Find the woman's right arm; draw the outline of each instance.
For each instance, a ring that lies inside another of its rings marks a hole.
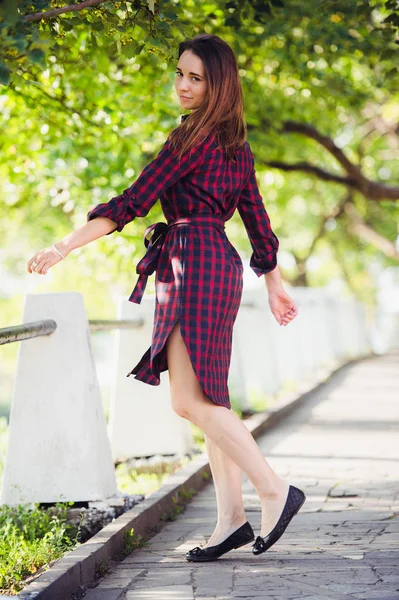
[[[62,239],[54,244],[61,254],[65,257],[73,250],[112,232],[116,229],[117,224],[107,217],[99,217],[88,222],[81,227],[73,231]],[[27,271],[30,273],[35,272],[39,274],[46,274],[47,270],[62,260],[58,253],[53,248],[49,247],[41,250],[34,255],[27,263]]]
[[[82,246],[98,238],[116,231],[121,232],[125,225],[137,217],[146,216],[162,193],[179,179],[185,176],[198,165],[213,140],[213,136],[209,136],[180,159],[177,152],[172,150],[167,140],[155,159],[147,165],[135,182],[120,195],[113,198],[106,203],[101,203],[93,207],[87,214],[87,223],[55,244],[57,249],[65,256],[74,249]],[[34,271],[41,274],[46,274],[47,270],[62,259],[54,249],[46,248],[35,254],[29,261],[27,267],[28,272]]]
[[[86,223],[81,227],[73,231],[58,242],[57,241],[56,246],[64,256],[65,256],[75,249],[83,246],[99,238],[112,232],[116,229],[117,224],[107,217],[98,217]]]

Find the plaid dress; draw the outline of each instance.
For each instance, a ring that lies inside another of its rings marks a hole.
[[[129,300],[140,304],[148,276],[155,272],[155,285],[156,291],[154,321],[151,345],[138,363],[127,375],[151,385],[160,385],[160,372],[167,370],[166,341],[176,322],[180,321],[181,331],[194,371],[205,394],[216,404],[231,409],[228,387],[228,374],[231,360],[233,327],[241,301],[243,281],[243,265],[239,255],[225,233],[224,223],[231,218],[237,208],[245,227],[253,250],[250,260],[250,266],[258,277],[274,269],[277,263],[278,239],[272,230],[256,180],[253,155],[248,141],[236,152],[234,160],[227,162],[212,133],[180,160],[166,141],[154,160],[146,166],[135,182],[120,195],[96,206],[87,213],[87,221],[100,216],[110,218],[117,226],[113,231],[121,232],[125,225],[137,217],[144,217],[159,198],[167,223],[155,223],[146,229],[144,240],[146,252],[136,267],[139,278]]]

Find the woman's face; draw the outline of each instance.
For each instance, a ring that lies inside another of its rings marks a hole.
[[[196,110],[202,103],[206,97],[207,85],[205,78],[203,63],[201,59],[191,51],[187,50],[182,53],[179,59],[176,70],[175,88],[182,108],[189,110]]]

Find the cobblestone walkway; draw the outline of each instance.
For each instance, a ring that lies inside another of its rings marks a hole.
[[[354,599],[399,600],[399,354],[390,354],[347,366],[333,377],[328,384],[281,424],[257,441],[275,470],[289,482],[304,490],[308,499],[278,542],[267,552],[257,557],[252,554],[250,545],[233,551],[211,563],[188,563],[183,554],[194,546],[203,544],[213,531],[216,517],[214,488],[212,484],[194,498],[183,513],[167,526],[142,549],[137,550],[84,596],[85,600],[144,600],[267,599],[345,600]],[[260,528],[260,507],[252,485],[245,477],[243,489],[248,518],[257,536]]]

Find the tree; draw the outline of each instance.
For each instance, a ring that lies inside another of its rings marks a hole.
[[[237,55],[245,94],[248,137],[255,155],[259,184],[282,250],[291,254],[295,263],[282,269],[284,277],[294,285],[325,285],[334,275],[341,275],[358,295],[368,303],[373,297],[374,284],[368,265],[396,265],[398,229],[397,137],[398,125],[397,51],[398,9],[391,0],[370,2],[301,0],[198,2],[80,2],[68,5],[58,1],[3,1],[0,44],[1,116],[1,147],[8,160],[0,165],[3,193],[0,201],[9,218],[0,224],[0,231],[7,248],[5,263],[11,272],[23,274],[27,255],[83,223],[89,207],[121,192],[155,155],[169,130],[180,121],[171,78],[176,61],[178,42],[203,31],[215,33],[231,44]],[[134,284],[129,256],[139,259],[144,249],[142,237],[145,226],[163,217],[158,206],[119,236],[97,241],[95,248],[77,252],[80,273],[71,275],[70,283],[87,292],[89,310],[108,310],[87,282],[98,276],[98,264],[111,261],[113,268],[101,273],[104,299],[117,284],[121,293]],[[249,251],[249,243],[237,214],[227,225],[238,248]],[[62,280],[53,282],[55,286],[68,284],[64,271]],[[118,283],[113,274],[118,269]]]

